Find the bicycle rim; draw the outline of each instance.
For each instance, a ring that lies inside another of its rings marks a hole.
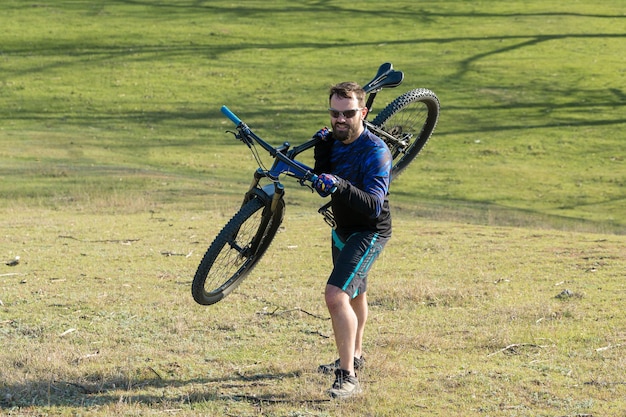
[[[254,267],[265,252],[275,235],[282,220],[282,212],[284,205],[283,201],[272,215],[268,206],[261,198],[255,197],[243,205],[217,236],[205,254],[197,269],[192,285],[192,294],[195,301],[203,305],[211,305],[223,299],[239,285]]]
[[[399,142],[393,142],[383,137],[391,151],[393,159],[392,178],[397,177],[414,159],[418,155],[430,138],[437,124],[440,107],[439,100],[433,92],[427,89],[416,89],[407,92],[398,97],[386,106],[376,117],[372,123],[394,137]]]

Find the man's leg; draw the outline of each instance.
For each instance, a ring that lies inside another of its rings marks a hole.
[[[331,316],[336,345],[339,353],[340,361],[340,368],[349,372],[350,375],[355,375],[354,366],[354,360],[356,341],[359,324],[359,320],[357,315],[351,304],[349,296],[339,288],[333,285],[327,285],[325,292],[325,299],[327,307]]]
[[[357,329],[355,341],[354,356],[359,359],[363,355],[362,346],[365,325],[368,317],[368,307],[366,291],[356,297],[350,301],[351,306],[357,317],[358,324]]]
[[[337,233],[333,230],[333,258],[334,268],[326,287],[325,296],[327,306],[331,315],[337,348],[340,355],[340,369],[354,371],[354,358],[362,358],[362,346],[365,326],[368,316],[368,307],[366,291],[367,273],[385,245],[387,238],[382,238],[376,233],[366,232],[353,234],[344,242]],[[332,366],[321,365],[323,372]],[[345,344],[352,342],[350,348]],[[351,352],[352,356],[345,357]],[[344,333],[349,330],[349,334]]]

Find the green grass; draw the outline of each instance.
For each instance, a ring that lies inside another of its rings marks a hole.
[[[530,3],[396,2],[382,12],[378,3],[366,2],[357,8],[331,3],[306,2],[290,3],[245,2],[246,6],[225,2],[41,2],[27,6],[11,1],[3,3],[2,65],[0,99],[5,111],[2,126],[2,179],[11,179],[7,192],[12,200],[53,194],[71,194],[77,182],[99,194],[108,191],[99,168],[127,171],[153,169],[162,174],[183,174],[177,180],[197,189],[207,177],[220,181],[216,189],[229,187],[222,182],[247,181],[250,165],[242,148],[223,132],[229,127],[218,108],[226,103],[272,143],[298,142],[328,122],[324,109],[326,86],[346,78],[367,82],[381,62],[391,61],[407,75],[401,90],[420,87],[432,88],[442,100],[440,127],[420,163],[395,185],[396,204],[411,206],[416,198],[435,210],[453,200],[477,213],[502,208],[541,217],[552,216],[555,227],[561,227],[561,218],[623,233],[625,225],[624,154],[621,137],[624,124],[624,35],[617,30],[624,14],[617,1],[606,4],[545,2]],[[381,93],[379,107],[401,92],[393,90]],[[132,179],[129,188],[145,189],[145,182]]]
[[[626,410],[624,384],[624,289],[626,213],[624,130],[624,8],[620,1],[428,2],[246,1],[5,1],[0,6],[0,259],[22,258],[18,267],[0,266],[0,415],[123,415],[336,416],[346,415],[535,416],[623,415]],[[344,403],[327,401],[324,393],[331,381],[313,370],[336,355],[322,293],[328,266],[328,228],[315,212],[321,200],[289,181],[284,228],[254,273],[227,300],[208,308],[192,303],[190,280],[207,245],[234,212],[257,166],[246,148],[225,132],[231,125],[218,111],[225,103],[270,143],[300,142],[327,123],[326,87],[349,78],[365,83],[386,60],[406,74],[402,87],[380,92],[374,112],[407,89],[425,87],[434,90],[442,102],[440,123],[424,153],[393,185],[394,237],[374,270],[370,287],[371,317],[366,336],[368,367],[361,376],[366,395]]]

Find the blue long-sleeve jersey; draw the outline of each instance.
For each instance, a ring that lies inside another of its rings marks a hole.
[[[389,208],[388,197],[392,163],[391,155],[385,143],[366,128],[358,139],[347,145],[337,140],[333,142],[330,155],[330,173],[340,178],[337,191],[332,194],[332,208],[338,231],[349,235],[358,231],[374,231],[385,237],[391,237],[391,216]]]

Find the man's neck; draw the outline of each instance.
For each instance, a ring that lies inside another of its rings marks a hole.
[[[365,130],[364,126],[362,126],[357,135],[353,138],[342,142],[343,144],[347,145],[352,143],[356,141],[362,135]]]

